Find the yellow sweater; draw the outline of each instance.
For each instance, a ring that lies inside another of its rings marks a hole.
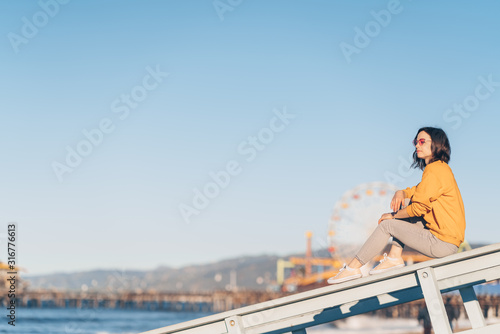
[[[465,231],[465,216],[464,207],[461,195],[455,179],[451,169],[446,162],[439,161],[435,161],[426,166],[423,173],[421,182],[416,186],[404,190],[405,198],[411,198],[411,203],[406,209],[410,217],[418,217],[423,216],[431,233],[441,240],[459,246],[463,242]]]

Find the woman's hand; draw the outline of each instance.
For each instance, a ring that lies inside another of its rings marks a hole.
[[[397,212],[405,202],[405,195],[403,191],[402,190],[398,190],[394,195],[391,202],[390,207],[394,212]]]
[[[394,218],[393,213],[384,213],[381,217],[378,222],[379,225],[383,220],[392,219]]]

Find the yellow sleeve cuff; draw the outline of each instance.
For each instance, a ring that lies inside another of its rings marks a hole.
[[[413,213],[410,209],[411,204],[407,206],[406,209],[407,214],[411,217],[414,217]]]

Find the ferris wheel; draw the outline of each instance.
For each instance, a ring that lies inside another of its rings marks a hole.
[[[335,258],[345,258],[354,256],[355,254],[377,226],[378,220],[382,214],[390,211],[390,203],[394,193],[398,190],[396,186],[383,182],[372,182],[359,185],[352,189],[345,192],[340,199],[334,206],[332,215],[329,221],[328,232],[329,253]]]

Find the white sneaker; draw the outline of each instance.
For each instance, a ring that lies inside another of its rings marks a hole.
[[[401,258],[394,258],[388,257],[386,253],[384,253],[384,257],[377,266],[370,271],[370,275],[378,274],[386,272],[394,269],[401,268],[405,266],[404,260]]]
[[[344,266],[340,269],[338,274],[336,276],[329,278],[327,282],[330,284],[335,284],[344,282],[363,277],[362,276],[362,271],[358,268],[351,268],[344,264]]]

